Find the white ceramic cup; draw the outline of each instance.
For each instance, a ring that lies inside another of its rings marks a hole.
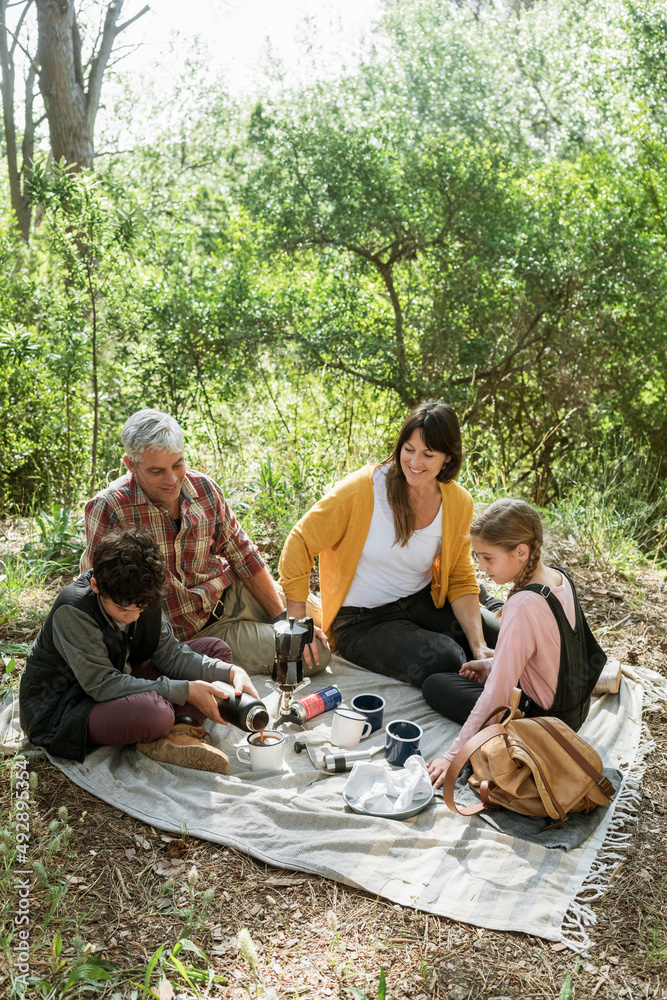
[[[267,742],[261,743],[262,734],[257,732],[250,733],[247,738],[246,743],[237,749],[237,757],[240,762],[245,764],[249,763],[252,771],[280,771],[283,766],[284,735],[278,731],[265,729],[263,737]]]
[[[365,716],[353,710],[339,707],[334,710],[331,732],[331,742],[338,747],[346,747],[356,745],[371,732],[372,726]]]

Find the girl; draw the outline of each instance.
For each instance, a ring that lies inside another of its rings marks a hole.
[[[498,500],[471,522],[470,537],[480,567],[496,584],[514,583],[503,609],[501,627],[493,658],[467,661],[458,674],[435,674],[426,678],[421,691],[430,706],[464,727],[447,752],[427,765],[436,789],[441,786],[451,761],[464,744],[481,729],[494,708],[508,704],[512,689],[519,684],[524,694],[519,705],[525,716],[548,715],[558,717],[577,730],[586,718],[593,689],[607,658],[593,637],[581,611],[571,579],[562,570],[544,565],[541,558],[543,535],[539,514],[528,504],[515,498]]]

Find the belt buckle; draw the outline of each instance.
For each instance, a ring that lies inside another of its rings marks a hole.
[[[222,616],[224,612],[224,600],[218,600],[216,604],[210,613],[209,617],[214,619],[215,621],[219,621]]]

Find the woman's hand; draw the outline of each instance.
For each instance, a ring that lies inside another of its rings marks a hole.
[[[471,646],[475,659],[479,660],[493,658],[494,654],[494,650],[482,643],[472,647]]]
[[[235,695],[241,695],[244,691],[256,697],[259,697],[258,693],[245,669],[239,666],[232,665],[230,669],[229,678],[229,683],[234,687]]]
[[[197,708],[210,720],[219,724],[228,725],[220,715],[218,708],[218,701],[229,697],[228,693],[210,683],[201,680],[189,681],[189,690],[187,702]]]
[[[307,616],[306,602],[298,602],[287,600],[286,605],[288,618],[294,617],[297,621]],[[304,647],[304,660],[309,670],[315,666],[319,666],[319,652],[316,641]],[[318,639],[324,648],[328,648],[328,642],[327,637],[323,630],[314,625],[314,639]]]
[[[463,664],[459,672],[460,675],[483,685],[486,681],[488,677],[490,664],[488,659],[470,660]]]
[[[304,647],[304,659],[309,670],[314,666],[319,666],[320,661],[317,643],[315,641],[309,645]],[[319,640],[324,648],[328,648],[328,642],[327,637],[324,631],[314,625],[314,638]]]
[[[436,790],[442,786],[451,762],[447,757],[440,757],[428,762],[427,769],[434,787]]]

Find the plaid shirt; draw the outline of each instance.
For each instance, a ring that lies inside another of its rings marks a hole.
[[[238,523],[219,486],[206,475],[188,470],[182,484],[180,498],[180,529],[177,534],[175,522],[166,507],[155,503],[144,493],[130,472],[116,480],[90,500],[85,507],[86,546],[80,565],[82,573],[92,566],[92,556],[99,540],[114,529],[137,525],[145,527],[159,544],[167,563],[166,592],[163,613],[172,626],[175,634],[182,641],[194,637],[205,625],[211,612],[234,579],[253,576],[263,568],[264,562],[258,550]]]

